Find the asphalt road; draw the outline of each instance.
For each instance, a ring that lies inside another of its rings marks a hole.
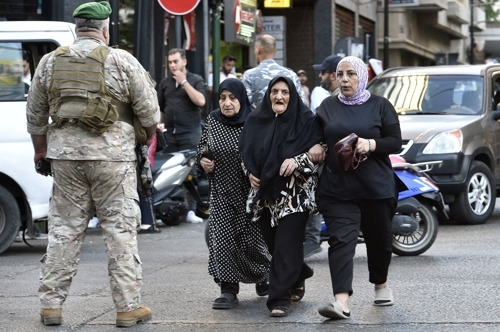
[[[363,245],[358,245],[355,261],[354,293],[351,299],[352,318],[344,321],[326,320],[317,313],[317,308],[332,299],[332,294],[327,261],[327,243],[323,243],[324,251],[307,259],[316,272],[306,283],[306,294],[301,302],[293,304],[291,314],[284,318],[271,318],[265,304],[265,298],[256,296],[253,285],[242,285],[239,296],[240,306],[226,311],[211,309],[211,303],[219,294],[218,288],[207,272],[207,249],[205,245],[203,232],[205,224],[183,224],[173,227],[162,227],[162,233],[139,235],[140,253],[143,263],[143,302],[154,310],[152,320],[127,330],[134,331],[254,331],[259,328],[268,331],[331,331],[335,330],[356,331],[410,331],[414,332],[429,331],[500,331],[500,211],[497,207],[492,218],[485,225],[471,226],[441,225],[435,244],[425,253],[416,257],[393,257],[390,272],[389,283],[395,294],[395,305],[391,307],[376,307],[372,305],[374,293],[372,285],[367,282],[366,252]],[[114,326],[115,313],[110,294],[104,247],[99,228],[88,231],[83,250],[78,274],[74,278],[70,295],[63,308],[63,325],[59,327],[44,327],[39,320],[39,301],[36,295],[40,265],[39,260],[45,251],[46,241],[32,241],[35,247],[31,248],[21,243],[16,243],[0,257],[0,331],[110,331],[118,329]]]

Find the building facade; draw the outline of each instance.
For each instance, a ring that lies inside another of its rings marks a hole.
[[[484,8],[480,0],[291,0],[291,8],[264,8],[265,1],[257,0],[256,4],[263,18],[269,17],[282,19],[284,26],[281,39],[283,65],[295,70],[304,69],[317,80],[310,79],[311,88],[318,82],[311,65],[321,62],[329,54],[358,55],[366,61],[371,58],[383,59],[387,53],[385,67],[448,64],[462,64],[483,62],[487,59],[496,59],[500,57],[498,28],[486,24]],[[87,0],[3,0],[0,6],[0,20],[52,20],[73,21],[71,13],[74,8]],[[196,48],[188,53],[191,70],[206,77],[212,52],[213,28],[211,22],[214,5],[220,5],[225,11],[223,0],[201,0],[196,10]],[[181,44],[178,39],[186,35],[177,30],[184,29],[183,24],[171,17],[168,32],[160,16],[162,26],[158,29],[151,27],[143,36],[153,35],[149,43],[161,44],[155,48],[141,47],[148,57],[150,53],[161,54],[144,60],[148,69],[163,58],[166,50]],[[224,33],[222,28],[220,53],[236,53],[239,58],[236,66],[241,71],[256,64],[251,45],[240,45],[224,42]],[[142,13],[143,22],[149,15],[157,17],[159,5],[154,1],[151,14]],[[157,82],[164,73],[155,69]],[[115,6],[121,6],[122,1],[109,1]],[[164,30],[167,36],[159,36]],[[136,4],[144,1],[136,0]]]

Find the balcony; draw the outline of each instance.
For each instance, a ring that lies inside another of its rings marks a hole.
[[[447,2],[448,7],[447,12],[448,20],[455,22],[459,24],[468,24],[470,20],[469,13],[470,15],[469,7],[466,5],[462,3],[455,0],[451,0]]]
[[[434,12],[438,11],[445,10],[448,8],[447,0],[418,0],[418,6],[414,7],[409,7],[407,8],[416,11],[429,11]]]

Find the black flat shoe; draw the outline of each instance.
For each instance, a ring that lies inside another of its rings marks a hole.
[[[264,296],[268,295],[269,291],[269,284],[267,278],[266,280],[256,283],[255,286],[256,292],[258,296]]]
[[[212,308],[215,309],[230,309],[236,306],[239,302],[236,295],[235,294],[227,293],[222,293],[218,298],[213,301]]]

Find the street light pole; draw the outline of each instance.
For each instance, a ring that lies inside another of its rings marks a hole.
[[[388,18],[388,14],[389,0],[384,0],[384,50],[383,63],[384,69],[390,68],[389,67],[389,44],[388,29],[389,25]]]
[[[474,64],[474,0],[469,0],[471,1],[470,6],[470,64]]]

